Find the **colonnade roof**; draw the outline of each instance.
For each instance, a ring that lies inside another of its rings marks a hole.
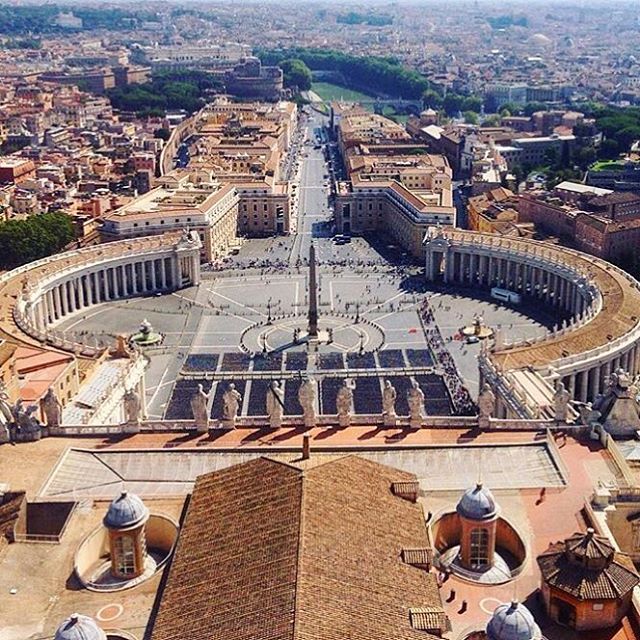
[[[534,344],[495,351],[491,356],[492,361],[502,370],[520,369],[526,367],[543,368],[559,360],[601,347],[628,334],[637,324],[640,313],[640,288],[635,280],[616,267],[596,257],[570,249],[536,241],[521,239],[506,239],[471,231],[447,230],[442,233],[454,246],[475,244],[479,247],[525,254],[532,260],[541,260],[572,268],[598,289],[602,297],[602,308],[593,319],[581,326],[568,330],[562,335],[553,336]]]
[[[16,343],[42,347],[46,345],[22,331],[13,318],[13,309],[22,292],[26,280],[29,286],[36,286],[38,282],[65,270],[84,265],[88,268],[93,264],[104,259],[118,259],[148,251],[168,249],[175,246],[181,237],[180,231],[158,235],[124,240],[62,253],[51,256],[42,263],[38,261],[9,273],[3,275],[4,281],[0,281],[0,338]]]

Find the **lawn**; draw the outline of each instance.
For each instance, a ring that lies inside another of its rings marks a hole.
[[[315,92],[321,98],[325,101],[343,100],[351,102],[370,101],[373,97],[364,93],[333,84],[324,82],[312,83],[311,90]]]
[[[591,168],[591,170],[596,171],[608,170],[611,171],[621,171],[624,169],[624,165],[614,160],[600,160],[595,163]]]

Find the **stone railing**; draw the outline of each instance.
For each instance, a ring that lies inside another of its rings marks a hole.
[[[49,435],[57,437],[80,436],[105,436],[144,433],[167,433],[197,431],[193,420],[167,420],[165,421],[142,421],[140,425],[130,424],[96,425],[65,425],[47,430]],[[488,426],[481,431],[499,431],[542,432],[582,428],[578,425],[558,424],[551,420],[539,419],[504,419],[490,418]],[[422,429],[458,429],[473,430],[478,428],[478,418],[474,416],[426,416],[423,421]],[[385,426],[382,414],[356,414],[352,416],[351,427],[374,427],[390,431],[409,427],[410,421],[409,416],[398,416],[396,426]],[[269,416],[251,416],[237,418],[236,429],[245,429],[268,428]],[[315,426],[331,428],[338,428],[338,415],[318,415]],[[282,428],[298,428],[305,424],[302,414],[283,417]],[[224,430],[223,422],[211,419],[210,430]]]

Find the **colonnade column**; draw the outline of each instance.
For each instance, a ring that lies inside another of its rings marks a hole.
[[[162,258],[160,262],[161,267],[160,271],[161,281],[161,286],[163,290],[167,288],[166,267],[166,259]],[[445,272],[445,278],[446,276],[446,270]]]

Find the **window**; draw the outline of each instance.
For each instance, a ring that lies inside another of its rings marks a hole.
[[[479,568],[488,565],[488,547],[489,535],[486,529],[475,529],[471,531],[470,542],[470,563],[473,568]]]
[[[637,520],[632,523],[632,548],[634,552],[640,552],[640,520]]]
[[[116,563],[116,570],[123,575],[129,575],[135,573],[135,551],[133,539],[129,536],[118,536],[114,542],[114,551]]]

